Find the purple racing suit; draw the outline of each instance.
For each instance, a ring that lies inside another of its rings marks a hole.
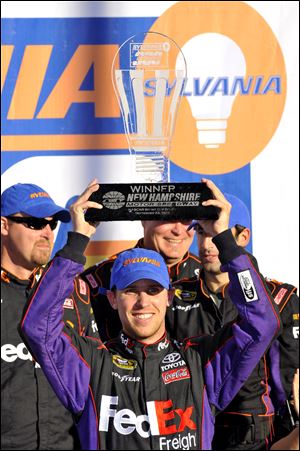
[[[279,331],[281,326],[278,312],[253,264],[241,248],[237,246],[229,229],[213,239],[219,250],[223,268],[230,276],[229,293],[239,313],[239,320],[225,326],[214,335],[206,335],[185,340],[182,346],[165,334],[158,342],[148,345],[132,339],[123,332],[115,339],[103,345],[100,341],[82,337],[72,330],[67,334],[63,331],[62,306],[65,298],[72,289],[74,276],[82,271],[83,253],[86,244],[83,235],[70,232],[68,243],[51,262],[23,317],[22,330],[32,352],[42,367],[60,400],[75,416],[83,449],[129,450],[154,449],[168,450],[173,449],[211,449],[215,415],[227,406],[244,383],[274,337]]]

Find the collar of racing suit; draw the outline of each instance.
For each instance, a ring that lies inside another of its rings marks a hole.
[[[107,342],[107,347],[109,347],[109,343],[112,342],[114,343],[114,350],[116,350],[116,340],[117,342],[117,348],[120,348],[119,351],[122,355],[125,355],[129,357],[134,358],[140,361],[153,356],[159,358],[164,356],[170,345],[170,341],[166,333],[156,342],[151,344],[146,344],[142,342],[135,340],[130,337],[122,330],[119,335],[116,339]]]
[[[199,279],[201,292],[207,297],[210,297],[211,294],[216,294],[209,290],[205,282],[205,274],[203,268],[200,273],[200,275]],[[222,288],[222,289],[220,292],[222,298],[224,299],[226,295],[226,290],[228,286],[228,283],[226,283]]]
[[[36,284],[40,277],[43,269],[44,268],[40,267],[35,268],[28,279],[20,279],[16,276],[5,269],[1,267],[1,280],[8,284],[12,284],[25,286],[29,288],[31,288]]]

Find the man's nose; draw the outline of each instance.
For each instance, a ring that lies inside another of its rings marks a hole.
[[[179,235],[183,233],[185,230],[186,232],[186,227],[184,227],[184,225],[180,222],[174,222],[173,224],[172,231],[174,234]]]
[[[137,294],[137,299],[136,303],[140,306],[145,306],[149,304],[149,295],[144,291],[138,291]]]
[[[42,235],[48,238],[52,236],[53,235],[53,231],[50,226],[51,225],[47,224],[46,227],[45,226],[42,230]]]
[[[210,237],[204,237],[201,241],[200,245],[201,249],[203,249],[207,250],[211,248],[212,246],[212,238]]]

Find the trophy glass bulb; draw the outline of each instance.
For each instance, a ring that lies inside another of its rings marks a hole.
[[[112,68],[112,76],[115,90],[120,106],[123,118],[125,132],[128,140],[130,152],[135,161],[135,169],[134,180],[141,182],[168,182],[170,178],[170,168],[169,154],[178,106],[186,79],[186,67],[183,55],[177,58],[181,51],[175,42],[168,37],[159,33],[149,32],[133,36],[123,43],[115,56]]]

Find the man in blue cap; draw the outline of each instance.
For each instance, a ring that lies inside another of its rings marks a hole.
[[[216,413],[226,407],[249,375],[268,345],[280,329],[279,317],[259,275],[243,249],[237,246],[228,225],[230,205],[212,182],[205,180],[216,196],[205,203],[221,208],[218,220],[202,222],[205,232],[210,234],[219,251],[224,270],[229,272],[232,297],[240,316],[239,321],[224,328],[215,335],[188,339],[182,347],[167,334],[165,328],[165,312],[173,296],[166,264],[162,256],[153,250],[136,248],[119,254],[113,265],[108,296],[113,308],[117,309],[122,322],[122,330],[118,337],[103,343],[80,336],[71,328],[66,335],[62,325],[62,307],[65,296],[72,290],[74,277],[81,272],[85,261],[84,250],[96,227],[83,219],[86,208],[99,208],[98,204],[88,199],[99,187],[94,181],[70,208],[74,229],[69,235],[67,245],[56,254],[40,282],[33,298],[24,314],[21,329],[60,400],[75,416],[83,448],[87,450],[104,449],[116,450],[171,449],[210,449]],[[247,278],[248,283],[246,292],[244,283]]]
[[[199,273],[201,266],[200,259],[189,251],[191,245],[194,237],[194,230],[187,230],[192,220],[177,219],[179,220],[168,220],[142,221],[144,232],[143,238],[139,239],[135,246],[137,248],[143,248],[157,251],[163,256],[168,268],[171,281],[179,280],[188,277],[192,277]],[[110,285],[111,268],[118,255],[116,254],[101,262],[85,270],[80,276],[86,281],[90,288],[91,292],[91,300],[101,339],[105,341],[118,335],[121,328],[121,323],[118,313],[112,309],[106,295],[106,290]]]
[[[135,248],[124,252],[116,259],[113,268],[108,295],[109,300],[113,308],[118,311],[123,330],[127,332],[131,338],[138,340],[143,339],[145,343],[153,343],[160,339],[165,333],[165,327],[164,320],[166,312],[166,307],[171,304],[173,296],[168,269],[162,256],[154,251]],[[165,296],[164,289],[168,291],[168,300],[167,304],[161,301],[161,296]],[[148,302],[150,297],[152,302]]]
[[[3,192],[1,198],[1,326],[1,449],[49,449],[66,450],[79,449],[79,442],[71,414],[59,402],[38,363],[34,361],[18,331],[18,326],[28,298],[34,290],[49,260],[54,240],[54,231],[59,221],[69,222],[71,218],[69,211],[57,205],[45,190],[33,184],[23,184],[19,183],[10,187]],[[82,280],[76,278],[74,293],[70,292],[64,302],[64,320],[80,334],[98,336],[95,323],[90,311],[89,289]]]
[[[299,346],[295,329],[299,320],[299,300],[296,294],[296,288],[288,284],[282,284],[273,280],[266,280],[266,284],[273,296],[280,310],[283,327],[282,333],[277,339],[268,352],[262,359],[238,394],[226,409],[216,417],[216,426],[213,444],[214,449],[239,450],[266,449],[267,444],[274,439],[274,426],[275,412],[286,406],[285,402],[291,397],[293,374],[298,365]],[[204,333],[215,333],[225,324],[236,319],[237,311],[231,300],[231,295],[229,291],[229,274],[222,271],[219,252],[213,241],[213,236],[204,229],[200,221],[193,221],[192,226],[196,229],[198,243],[199,255],[203,268],[198,278],[175,282],[175,296],[172,306],[167,310],[166,324],[171,336],[181,341],[188,336],[197,336]],[[230,194],[224,194],[231,206],[229,226],[238,245],[245,249],[248,244],[251,234],[251,223],[248,209],[240,199]],[[284,432],[277,434],[277,440]],[[253,262],[254,257],[248,254]],[[247,285],[245,279],[245,290]]]
[[[22,279],[27,279],[36,266],[45,265],[49,260],[54,239],[54,231],[57,226],[59,220],[63,222],[68,222],[71,220],[69,211],[55,204],[48,193],[36,185],[19,183],[12,186],[5,190],[1,196],[1,227],[3,243],[2,254],[2,263],[6,269]]]

